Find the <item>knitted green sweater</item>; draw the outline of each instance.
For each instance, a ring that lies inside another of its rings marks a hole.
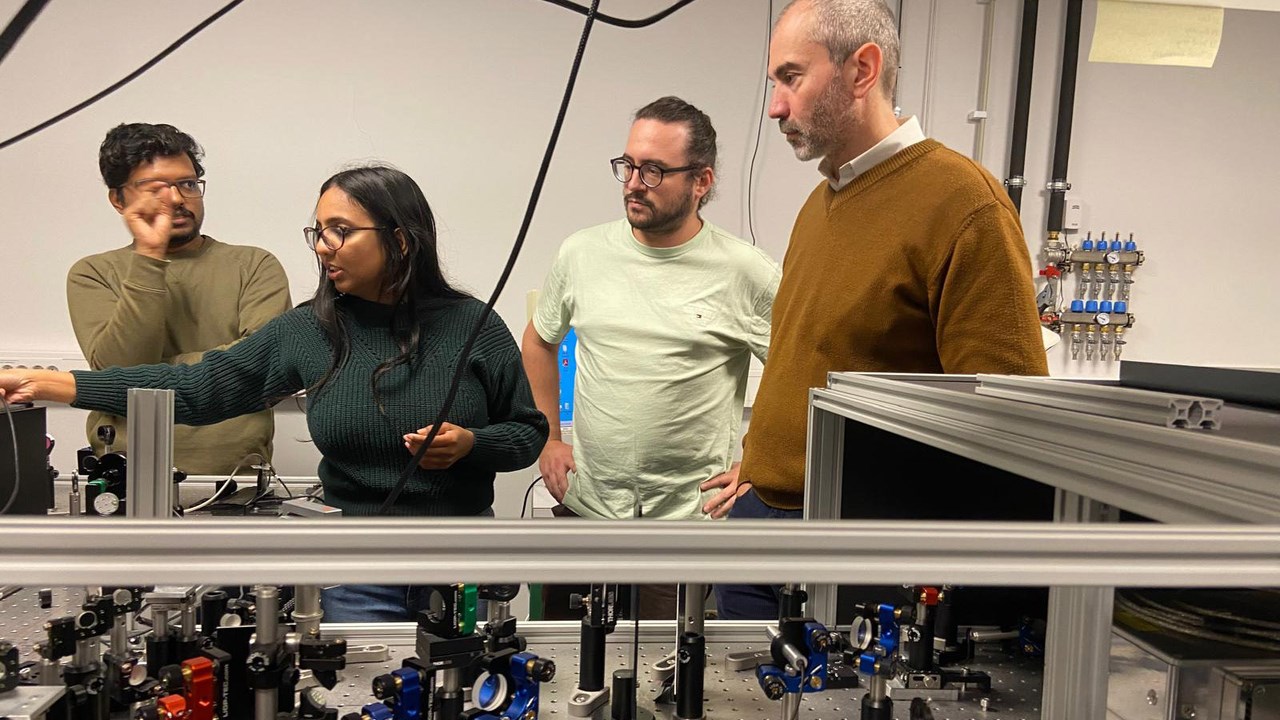
[[[390,331],[390,307],[345,296],[336,305],[350,336],[350,353],[323,389],[308,395],[308,425],[313,440],[323,456],[318,469],[327,502],[354,516],[374,514],[411,458],[403,443],[403,435],[430,424],[440,409],[465,338],[479,317],[484,305],[473,299],[451,302],[423,317],[419,350],[410,366],[402,365],[382,375],[377,386],[384,410],[380,410],[372,394],[371,377],[378,364],[399,354]],[[206,353],[202,361],[193,365],[151,365],[75,373],[77,396],[73,406],[124,415],[129,387],[175,389],[175,422],[200,426],[262,409],[318,381],[329,365],[332,349],[310,308],[303,306],[283,314],[229,349]],[[392,512],[398,515],[477,515],[492,506],[494,472],[519,470],[535,462],[548,436],[547,421],[535,406],[515,342],[501,318],[491,313],[476,344],[447,421],[474,431],[476,441],[470,454],[446,470],[416,470]]]

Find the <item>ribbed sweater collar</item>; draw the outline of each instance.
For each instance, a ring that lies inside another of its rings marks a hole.
[[[828,182],[823,183],[825,207],[830,210],[865,191],[880,181],[928,154],[943,147],[942,143],[930,138],[906,148],[868,170],[838,191],[833,190]]]

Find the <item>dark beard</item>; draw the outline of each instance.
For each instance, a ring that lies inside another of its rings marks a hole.
[[[691,193],[680,205],[666,212],[660,212],[650,204],[648,205],[651,215],[647,220],[636,221],[628,212],[627,218],[630,225],[635,229],[659,235],[671,233],[681,225],[691,212],[695,200]]]
[[[170,249],[179,249],[187,246],[194,240],[201,236],[201,225],[195,222],[195,216],[190,214],[183,215],[192,221],[192,228],[183,235],[171,234],[169,240],[168,245]]]

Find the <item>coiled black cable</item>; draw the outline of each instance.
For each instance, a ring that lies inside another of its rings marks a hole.
[[[753,206],[754,188],[754,176],[756,161],[759,152],[762,129],[767,111],[769,101],[768,82],[768,55],[772,37],[773,15],[773,0],[768,0],[767,7],[765,54],[766,72],[761,92],[762,96],[760,112],[756,122],[754,145],[746,183],[748,227],[753,247],[758,245],[754,224],[754,210]]]
[[[649,17],[636,20],[621,19],[597,12],[570,0],[542,0],[554,5],[580,14],[587,15],[589,11],[595,14],[596,20],[605,24],[628,29],[635,29],[647,27],[664,19],[680,9],[692,3],[695,0],[679,0],[669,7]],[[596,7],[599,3],[593,3],[592,9]]]
[[[50,0],[27,0],[0,34],[0,63],[5,58],[48,3]]]
[[[90,98],[55,116],[19,134],[0,142],[0,151],[18,142],[50,127],[92,105],[110,95],[143,74],[244,1],[245,0],[233,0],[175,41],[162,51],[125,77]]]
[[[0,142],[0,151],[44,130],[87,108],[115,92],[142,75],[179,48],[243,2],[245,0],[232,0],[138,68],[107,88],[73,107],[12,137]],[[0,62],[49,0],[30,0],[18,13],[0,40]],[[604,23],[624,28],[643,28],[658,22],[687,5],[691,4],[694,0],[680,0],[670,7],[652,16],[636,20],[621,19],[593,12],[594,17]],[[586,15],[590,9],[568,0],[543,0],[559,7]]]
[[[16,427],[13,418],[11,406],[6,397],[0,394],[0,403],[3,403],[3,409],[8,420],[11,435],[14,471],[13,485],[7,501],[0,511],[0,515],[5,515],[11,508],[19,495],[20,477],[20,460],[17,439]]]
[[[600,0],[593,0],[583,30],[556,120],[535,181],[522,223],[502,273],[480,317],[469,335],[459,356],[446,397],[427,436],[402,473],[395,486],[379,508],[378,515],[387,514],[402,492],[440,430],[453,403],[475,343],[508,280],[528,233],[568,109]]]

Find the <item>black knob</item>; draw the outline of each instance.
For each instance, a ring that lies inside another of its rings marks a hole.
[[[84,705],[88,698],[88,692],[86,688],[80,685],[76,684],[67,686],[65,696],[68,701],[68,705],[72,707],[78,707]]]
[[[106,446],[113,445],[116,437],[116,430],[114,426],[108,425],[98,427],[97,434]]]
[[[177,665],[169,665],[161,668],[157,677],[161,684],[167,691],[172,693],[181,691],[184,687],[184,680],[181,667]]]
[[[762,687],[767,697],[771,700],[779,700],[784,696],[786,688],[783,682],[777,677],[771,676],[765,679]]]
[[[555,678],[556,668],[554,661],[547,659],[539,658],[532,661],[532,666],[531,675],[540,682],[548,682]]]
[[[372,682],[372,691],[375,697],[379,699],[383,699],[394,694],[396,685],[395,678],[392,674],[384,674],[376,677]]]

